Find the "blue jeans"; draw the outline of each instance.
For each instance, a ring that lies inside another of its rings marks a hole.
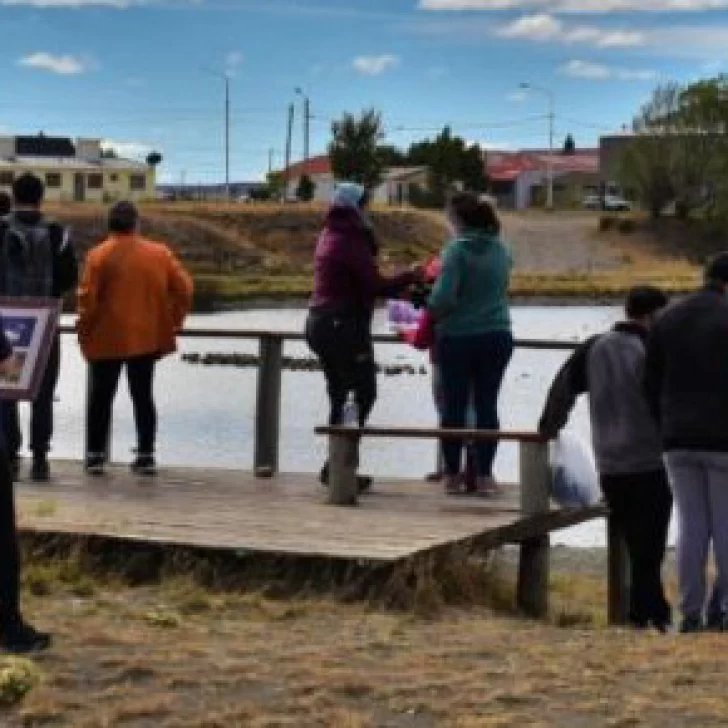
[[[437,358],[440,369],[444,404],[440,425],[444,428],[461,428],[465,426],[468,403],[471,397],[475,408],[477,429],[499,429],[497,402],[502,380],[513,352],[513,337],[509,331],[495,331],[482,334],[459,336],[441,336],[437,343]],[[475,449],[478,475],[491,476],[498,443],[478,443]],[[461,468],[462,440],[448,440],[443,442],[443,453],[447,475],[459,474]]]

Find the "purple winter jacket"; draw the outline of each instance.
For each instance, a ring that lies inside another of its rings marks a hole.
[[[411,271],[392,277],[385,277],[379,271],[373,251],[371,236],[356,208],[333,206],[328,212],[324,229],[318,239],[314,257],[314,287],[311,307],[356,315],[371,315],[377,297],[396,295],[416,280]]]

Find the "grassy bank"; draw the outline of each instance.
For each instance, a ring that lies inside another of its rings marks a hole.
[[[211,204],[151,204],[142,208],[142,229],[147,236],[167,241],[193,273],[198,284],[197,310],[235,305],[254,300],[299,300],[310,295],[315,243],[325,216],[325,207],[314,205],[217,205]],[[654,282],[675,293],[692,289],[697,281],[697,259],[689,261],[676,240],[681,236],[675,231],[668,246],[662,243],[662,231],[636,222],[626,234],[617,223],[600,230],[599,215],[568,212],[552,214],[503,212],[504,233],[514,251],[515,268],[512,286],[513,296],[583,300],[620,296],[635,283]],[[372,211],[372,217],[381,245],[381,262],[384,269],[394,270],[425,260],[439,251],[450,234],[440,213],[416,210],[383,208]],[[50,209],[50,213],[70,226],[81,256],[104,236],[104,207],[91,205],[77,205]]]
[[[0,658],[0,724],[7,728],[26,726],[170,726],[190,728],[248,728],[282,726],[329,726],[333,728],[450,728],[546,726],[724,726],[728,700],[723,681],[728,659],[723,636],[661,637],[604,627],[602,564],[594,568],[601,555],[588,552],[578,558],[557,549],[552,588],[554,607],[551,619],[542,623],[526,622],[513,613],[509,598],[514,577],[509,558],[500,562],[468,561],[463,554],[454,554],[453,570],[459,577],[443,584],[469,598],[456,603],[423,572],[411,584],[416,599],[405,608],[391,609],[383,599],[345,600],[323,596],[308,587],[292,592],[252,582],[249,589],[222,588],[193,569],[166,573],[158,580],[133,586],[120,573],[92,571],[76,556],[58,561],[30,559],[25,584],[29,613],[58,635],[55,650],[30,662]],[[568,572],[558,566],[565,554]]]

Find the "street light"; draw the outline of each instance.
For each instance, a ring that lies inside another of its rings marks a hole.
[[[225,191],[226,199],[229,201],[231,197],[230,180],[230,75],[227,71],[223,73],[207,68],[202,69],[207,73],[223,80],[225,84],[224,129],[225,180]]]
[[[294,90],[296,94],[302,97],[303,103],[303,121],[304,143],[304,151],[303,155],[304,159],[304,169],[308,175],[309,148],[310,136],[310,101],[308,96],[301,87],[296,87]]]
[[[554,95],[552,91],[544,87],[530,83],[519,83],[520,89],[538,91],[546,95],[548,99],[548,121],[549,153],[547,167],[547,197],[546,206],[548,210],[553,210],[554,202],[553,188],[554,184],[553,153],[554,129]]]

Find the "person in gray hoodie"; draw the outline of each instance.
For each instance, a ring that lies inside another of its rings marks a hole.
[[[627,319],[608,332],[591,338],[579,346],[558,373],[551,387],[539,425],[539,431],[552,440],[565,425],[578,395],[588,392],[593,443],[601,487],[615,525],[624,538],[629,556],[631,579],[629,621],[637,629],[651,626],[664,633],[671,623],[671,608],[665,596],[661,574],[672,507],[672,497],[662,456],[662,444],[656,420],[650,410],[643,383],[648,332],[668,301],[664,292],[650,286],[635,287],[628,293],[626,304]]]

